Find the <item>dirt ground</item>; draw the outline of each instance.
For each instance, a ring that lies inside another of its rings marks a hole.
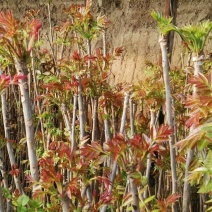
[[[123,46],[124,48],[124,53],[118,60],[114,61],[112,71],[115,75],[114,82],[121,82],[125,81],[131,83],[136,81],[142,77],[145,67],[145,61],[148,60],[152,62],[157,63],[159,59],[160,51],[158,40],[159,34],[155,23],[150,16],[151,11],[155,10],[164,12],[165,0],[160,1],[156,0],[93,0],[93,9],[96,14],[106,14],[111,22],[111,25],[107,32],[107,41],[110,46],[114,47]],[[180,26],[191,23],[196,23],[208,19],[212,20],[212,4],[211,0],[178,0],[178,3],[176,15],[176,24]],[[48,0],[5,0],[0,2],[0,6],[1,10],[12,9],[18,17],[30,8],[38,8],[41,10],[40,15],[40,19],[44,21],[44,26],[47,26],[48,19],[47,4]],[[58,21],[63,20],[63,16],[62,9],[66,6],[68,6],[72,3],[84,4],[85,0],[52,0],[51,7],[53,25],[57,24]],[[179,37],[175,35],[174,40],[172,65],[180,65],[181,42]],[[210,38],[207,46],[206,51],[211,52],[212,50],[212,43]],[[93,43],[93,47],[100,45],[100,41],[96,43]]]

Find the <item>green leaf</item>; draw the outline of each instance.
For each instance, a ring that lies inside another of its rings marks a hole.
[[[151,201],[155,198],[155,195],[151,196],[149,198],[145,199],[144,203],[146,203],[146,204]]]
[[[151,16],[152,16],[154,20],[156,20],[158,24],[158,29],[159,27],[160,31],[163,35],[167,35],[170,31],[174,30],[174,25],[172,23],[172,19],[171,17],[167,18],[168,17],[163,16],[158,12],[153,11],[151,14]]]
[[[27,208],[23,206],[18,206],[17,208],[17,212],[27,212]]]
[[[208,208],[207,211],[208,212],[212,211],[212,206]]]
[[[25,206],[29,201],[29,197],[24,194],[20,196],[17,201],[18,205]]]
[[[212,203],[212,199],[211,199],[206,202],[207,203]]]
[[[155,195],[151,196],[143,201],[142,200],[139,204],[140,208],[143,208],[144,206],[155,198]]]
[[[212,151],[210,150],[209,150],[206,158],[204,162],[205,167],[209,168],[210,169],[211,168],[212,160]]]
[[[205,184],[203,185],[202,185],[198,191],[198,193],[208,193],[212,191],[212,182],[209,182],[206,186]]]
[[[30,199],[28,203],[29,207],[33,209],[40,209],[37,211],[45,211],[39,208],[42,208],[43,204],[43,203],[37,200],[34,200]]]

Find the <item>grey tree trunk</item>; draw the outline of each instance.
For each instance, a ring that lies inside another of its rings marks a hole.
[[[0,150],[0,171],[2,176],[2,180],[1,178],[0,180],[3,181],[4,188],[9,189],[8,180],[7,174],[5,170],[6,170],[5,166],[4,155],[1,149]],[[6,211],[9,212],[11,211],[11,205],[12,207],[11,201],[12,200],[8,199],[6,201]],[[2,199],[0,201],[4,202],[3,201],[3,196]]]
[[[132,194],[132,203],[133,211],[135,212],[139,212],[140,210],[139,204],[139,200],[138,189],[133,180],[129,175],[130,189],[130,190]],[[134,105],[133,101],[131,97],[129,101],[130,109],[130,120],[131,136],[133,139],[135,131],[134,127],[135,113],[135,103]]]
[[[152,159],[151,158],[151,153],[149,153],[147,157],[147,161],[146,176],[146,177],[149,182],[151,168]],[[151,117],[150,124],[150,131],[154,126],[155,128],[155,123],[156,115],[155,110],[151,109],[150,112],[151,115],[149,116]],[[144,196],[145,199],[148,198],[148,188],[146,191],[145,189]],[[151,185],[149,183],[148,183],[148,185]],[[149,186],[149,190],[150,190],[150,186]]]
[[[28,153],[29,160],[30,166],[30,170],[31,176],[35,181],[39,181],[38,164],[36,154],[36,148],[34,136],[34,128],[32,118],[32,107],[29,96],[29,90],[27,80],[27,78],[23,79],[19,79],[19,86],[21,95],[21,99],[23,110],[24,119],[25,125],[26,137]],[[18,74],[22,74],[26,76],[27,76],[28,72],[27,67],[25,61],[15,59],[15,67]],[[34,185],[33,190],[37,189]]]
[[[85,131],[85,124],[83,108],[83,103],[82,88],[81,79],[79,76],[78,78],[79,83],[78,88],[78,102],[79,114],[80,130],[80,139],[84,138],[86,134]],[[87,194],[88,202],[89,203],[93,202],[92,201],[92,196],[90,188],[90,186],[85,187],[83,186],[81,194],[82,196],[83,197],[85,193]]]
[[[62,211],[63,212],[70,212],[69,202],[70,200],[66,194],[62,199],[61,201]]]
[[[6,96],[4,92],[2,95],[1,93],[2,110],[3,122],[4,124],[5,138],[8,140],[6,146],[7,146],[7,150],[9,157],[10,161],[10,165],[13,166],[15,166],[17,164],[16,162],[14,153],[13,148],[10,142],[9,141],[10,139],[8,129],[9,131],[9,127],[7,125],[7,111]],[[23,191],[21,185],[20,181],[19,176],[13,176],[14,178],[14,180],[16,188],[16,189],[20,190],[19,191],[21,195]]]
[[[124,104],[122,116],[120,129],[120,133],[123,134],[124,132],[125,123],[127,116],[127,111],[129,100],[129,94],[127,94],[125,95]],[[112,172],[110,178],[111,184],[109,186],[108,193],[112,192],[113,184],[116,176],[117,166],[117,161],[114,161],[112,169]],[[105,212],[107,211],[107,207],[109,206],[105,205],[104,205],[100,211],[101,212]]]
[[[190,193],[191,187],[187,179],[189,175],[189,167],[193,159],[194,155],[194,150],[192,149],[190,149],[187,155],[186,162],[185,173],[185,177],[186,181],[184,182],[183,193],[183,207],[182,205],[183,212],[189,212],[189,207],[191,202],[190,201]],[[204,60],[204,55],[202,55],[198,57],[193,57],[194,67],[194,75],[197,75],[198,73],[202,73],[202,68]],[[197,89],[194,85],[193,90],[193,94],[194,96],[197,95]],[[190,132],[192,132],[193,128],[191,126]]]
[[[75,125],[76,117],[77,103],[77,95],[74,95],[74,100],[73,111],[72,124],[72,128],[71,133],[72,131],[71,139],[72,143],[72,147],[71,151],[73,152],[76,148],[75,132]]]
[[[92,116],[93,123],[92,130],[92,141],[96,141],[98,138],[98,97],[94,97],[93,100]]]
[[[160,45],[162,54],[162,60],[163,74],[165,87],[166,97],[166,112],[167,124],[172,128],[174,127],[174,123],[172,113],[172,99],[170,87],[169,72],[169,65],[167,49],[167,41],[165,37],[163,36],[161,36],[161,38],[159,40]],[[176,153],[174,145],[174,137],[172,134],[169,139],[170,156],[171,164],[172,190],[172,194],[176,193],[177,191],[177,182],[176,163]],[[176,203],[172,205],[172,210],[173,212],[177,211]]]
[[[0,212],[4,212],[4,205],[3,201],[2,188],[0,183]]]

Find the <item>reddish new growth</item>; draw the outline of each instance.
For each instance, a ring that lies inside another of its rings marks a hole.
[[[35,19],[34,20],[33,19],[29,25],[30,31],[31,40],[30,38],[27,50],[30,51],[31,51],[34,45],[35,41],[37,41],[40,28],[42,27],[42,23],[39,20]]]

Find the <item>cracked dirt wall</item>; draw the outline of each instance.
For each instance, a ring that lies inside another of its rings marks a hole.
[[[117,60],[115,61],[111,71],[115,74],[114,82],[126,81],[130,83],[142,78],[145,67],[145,61],[148,60],[155,63],[159,61],[160,50],[158,42],[158,31],[155,23],[150,16],[151,11],[155,10],[164,12],[165,0],[157,1],[159,0],[93,0],[93,11],[97,14],[106,14],[111,23],[107,33],[107,41],[112,47],[123,46],[124,48],[124,54]],[[176,15],[176,24],[179,26],[186,24],[196,23],[207,19],[212,20],[212,4],[211,0],[178,0]],[[18,17],[30,8],[36,9],[40,8],[40,18],[44,23],[44,27],[47,26],[48,18],[47,4],[48,0],[4,0],[0,2],[0,10],[10,9],[13,10]],[[51,0],[51,9],[53,25],[64,18],[62,10],[64,7],[68,6],[72,3],[84,4],[85,0]],[[182,48],[180,38],[176,35],[174,38],[172,65],[180,65],[180,55]],[[212,43],[210,38],[206,49],[208,52],[212,52]],[[98,43],[92,45],[98,45]]]

